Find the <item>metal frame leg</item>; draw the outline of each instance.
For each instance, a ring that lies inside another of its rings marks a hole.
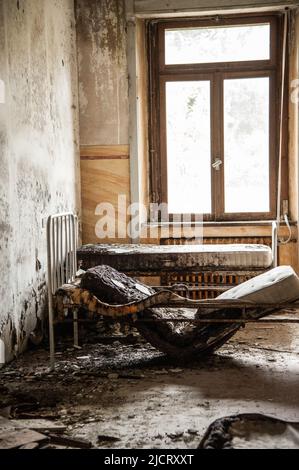
[[[73,312],[73,318],[74,322],[73,326],[74,338],[74,347],[78,347],[79,345],[79,337],[78,320],[78,309],[74,309]]]
[[[49,298],[49,333],[50,353],[50,369],[54,371],[55,365],[55,340],[54,333],[53,312],[53,303],[52,296],[50,293]]]

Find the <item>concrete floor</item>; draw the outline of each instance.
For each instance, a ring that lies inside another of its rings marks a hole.
[[[86,344],[80,351],[69,348],[58,352],[55,374],[47,371],[47,352],[41,349],[28,353],[0,372],[0,385],[2,406],[35,399],[39,402],[36,411],[18,414],[18,418],[51,418],[55,422],[65,424],[70,435],[90,439],[94,446],[105,448],[196,448],[209,424],[218,418],[235,413],[252,412],[262,413],[290,421],[299,421],[299,325],[250,325],[240,332],[214,355],[207,359],[184,367],[171,361],[148,345],[143,343],[128,345],[117,341],[112,344]]]

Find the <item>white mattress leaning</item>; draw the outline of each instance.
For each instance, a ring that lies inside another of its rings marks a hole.
[[[293,301],[299,299],[299,278],[291,266],[279,266],[253,278],[223,293],[216,298],[219,299],[242,299],[257,302],[277,302],[277,303]]]

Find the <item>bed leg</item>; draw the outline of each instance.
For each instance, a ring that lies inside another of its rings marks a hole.
[[[79,339],[78,322],[78,309],[74,309],[73,312],[73,319],[74,323],[73,323],[74,341],[74,346],[77,347],[79,346]]]
[[[55,343],[54,333],[53,312],[53,305],[52,296],[53,295],[49,294],[49,333],[50,353],[50,370],[53,371],[55,367]]]

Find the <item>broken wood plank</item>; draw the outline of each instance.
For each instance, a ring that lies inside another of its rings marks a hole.
[[[48,434],[49,438],[50,438],[51,444],[55,444],[69,447],[86,449],[92,447],[92,443],[89,441],[72,437],[68,436],[64,436],[53,434]]]
[[[108,442],[112,443],[119,442],[121,439],[117,437],[106,435],[98,435],[98,443],[108,443]]]
[[[34,450],[39,448],[39,444],[35,442],[34,443],[30,443],[26,444],[25,445],[20,447],[21,450]]]
[[[38,432],[27,429],[23,429],[21,430],[11,431],[4,433],[0,434],[0,449],[16,449],[20,447],[30,443],[35,442],[44,443],[49,441],[48,437]]]
[[[29,429],[38,432],[42,433],[49,432],[53,433],[58,434],[64,433],[66,431],[67,427],[63,425],[50,422],[46,420],[36,417],[32,419],[17,419],[11,420],[11,423],[15,425],[16,428]]]
[[[40,419],[51,420],[55,420],[59,418],[59,414],[56,412],[51,413],[49,412],[43,413],[39,411],[36,411],[36,412],[29,413],[31,412],[26,413],[26,412],[17,413],[16,418],[18,421],[21,420],[31,420]]]

